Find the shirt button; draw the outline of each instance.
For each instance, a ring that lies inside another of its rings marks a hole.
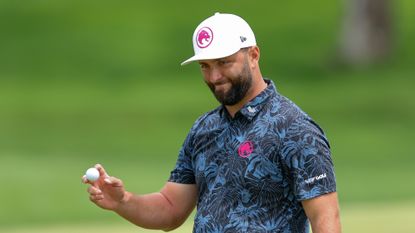
[[[247,109],[250,113],[254,113],[256,110],[257,109],[250,107],[252,106],[248,106]]]

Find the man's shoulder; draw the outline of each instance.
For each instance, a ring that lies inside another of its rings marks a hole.
[[[287,97],[279,93],[275,94],[271,99],[268,104],[267,111],[270,115],[274,116],[275,120],[286,123],[283,125],[289,125],[294,121],[300,119],[306,119],[310,117],[300,108],[300,107]]]
[[[280,94],[276,95],[271,102],[273,106],[272,106],[270,111],[274,111],[276,116],[277,126],[278,129],[283,129],[287,137],[290,134],[297,135],[303,133],[309,132],[313,132],[324,136],[324,132],[322,128],[304,111],[292,101],[288,98]]]

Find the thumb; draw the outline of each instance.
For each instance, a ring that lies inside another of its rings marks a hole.
[[[103,177],[106,178],[110,176],[108,174],[102,165],[100,164],[96,164],[94,167],[99,171],[100,175],[100,177]]]

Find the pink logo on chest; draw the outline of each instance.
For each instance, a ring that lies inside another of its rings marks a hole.
[[[241,144],[240,145],[238,149],[238,153],[240,157],[245,158],[249,157],[253,152],[254,149],[253,144],[251,141],[246,141]]]

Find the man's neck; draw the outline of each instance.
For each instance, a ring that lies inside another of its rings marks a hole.
[[[245,96],[241,101],[234,105],[228,106],[230,105],[225,105],[226,108],[231,117],[234,118],[235,114],[247,103],[253,99],[261,93],[267,86],[266,82],[261,78],[259,81],[255,82],[251,88]]]

